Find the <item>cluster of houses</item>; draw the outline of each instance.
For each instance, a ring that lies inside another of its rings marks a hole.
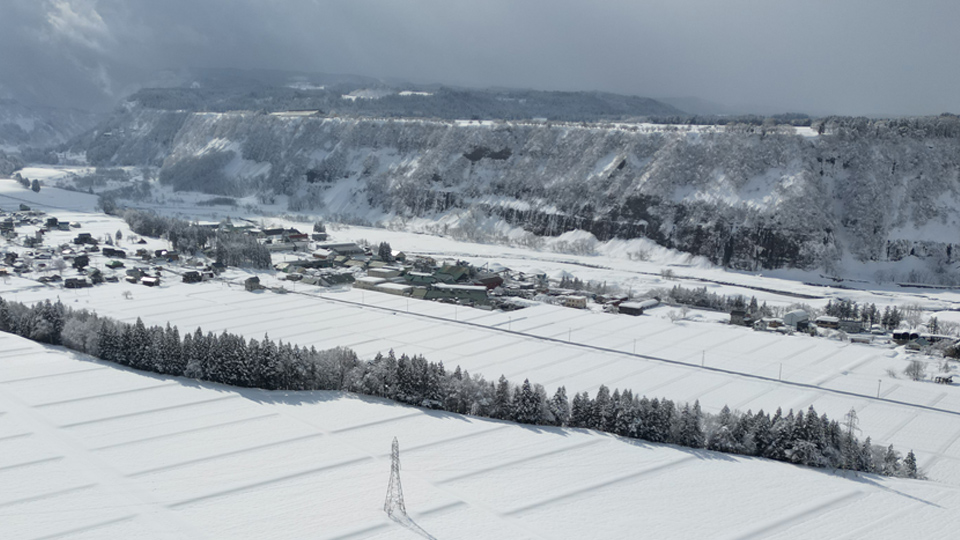
[[[255,238],[271,252],[284,251],[302,251],[309,250],[312,241],[324,241],[328,238],[325,232],[314,232],[310,234],[302,232],[295,228],[273,227],[260,227],[248,220],[243,220],[243,223],[236,223],[226,220],[222,222],[204,221],[195,222],[197,226],[214,230],[241,233]]]
[[[50,285],[62,282],[62,287],[73,289],[90,287],[105,282],[118,282],[122,280],[147,286],[156,286],[160,284],[160,269],[157,265],[177,261],[180,256],[174,251],[139,248],[132,257],[126,250],[110,245],[104,245],[89,232],[79,232],[70,242],[57,245],[44,245],[45,236],[52,231],[68,231],[81,228],[81,223],[64,221],[22,204],[17,212],[9,213],[0,211],[0,230],[11,246],[21,235],[17,232],[18,227],[33,226],[32,232],[23,234],[19,242],[25,249],[5,249],[1,254],[0,275],[16,274],[22,276],[37,272],[36,281]],[[135,257],[145,264],[127,269],[127,259]],[[91,265],[91,257],[102,256],[101,264]],[[67,277],[61,275],[72,267],[74,275]]]
[[[285,275],[286,280],[317,286],[332,286],[352,284],[353,288],[419,299],[461,304],[491,309],[514,310],[524,306],[522,300],[538,298],[570,308],[586,309],[589,301],[601,303],[608,312],[638,315],[660,303],[657,299],[633,301],[624,296],[605,296],[582,290],[569,289],[553,286],[542,272],[527,272],[513,271],[500,265],[476,267],[463,261],[440,261],[424,256],[409,257],[402,252],[392,251],[387,259],[379,252],[352,242],[319,242],[308,257],[279,263],[274,267]],[[247,286],[248,290],[258,290],[260,285],[251,281]]]
[[[285,279],[311,285],[332,286],[351,284],[355,288],[421,299],[447,301],[466,305],[491,306],[489,291],[503,284],[503,278],[496,273],[478,269],[460,261],[454,263],[440,264],[428,257],[409,258],[402,252],[391,252],[388,258],[381,254],[352,242],[319,242],[308,258],[278,263],[275,268],[285,274]]]
[[[730,324],[750,326],[757,330],[789,332],[796,331],[811,331],[817,328],[841,331],[850,335],[850,341],[856,343],[872,343],[873,337],[887,335],[886,329],[880,324],[869,324],[857,319],[844,319],[832,316],[822,315],[811,321],[807,312],[803,310],[796,310],[789,312],[778,318],[766,317],[753,320],[744,309],[735,309],[730,312]],[[947,341],[960,345],[956,336],[943,335],[913,330],[898,330],[890,334],[891,341],[898,345],[904,345],[910,350],[919,351],[928,346]]]

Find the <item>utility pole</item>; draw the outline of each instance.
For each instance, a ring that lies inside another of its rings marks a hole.
[[[397,438],[395,437],[392,444],[391,459],[391,471],[387,493],[384,505],[384,511],[391,516],[397,511],[402,515],[406,515],[405,506],[399,472],[400,472],[399,447]]]

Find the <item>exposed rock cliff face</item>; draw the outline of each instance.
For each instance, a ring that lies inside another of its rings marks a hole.
[[[98,164],[162,163],[160,179],[181,189],[233,195],[269,192],[290,195],[295,209],[325,207],[328,212],[361,216],[374,209],[400,216],[434,217],[468,208],[498,217],[538,234],[553,235],[572,229],[588,230],[600,238],[647,236],[666,246],[705,256],[717,263],[740,269],[829,266],[848,254],[863,262],[923,257],[945,269],[957,261],[960,238],[960,146],[956,118],[928,119],[925,125],[867,122],[830,125],[823,136],[811,130],[742,127],[681,129],[667,127],[493,122],[351,119],[257,113],[183,113],[131,109],[116,118],[108,128],[88,137],[84,144],[91,161]]]

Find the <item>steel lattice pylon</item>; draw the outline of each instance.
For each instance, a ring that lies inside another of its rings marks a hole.
[[[395,437],[392,444],[391,461],[391,471],[389,483],[384,506],[384,511],[391,516],[397,511],[401,514],[406,515],[405,506],[400,478],[399,444],[397,438]]]

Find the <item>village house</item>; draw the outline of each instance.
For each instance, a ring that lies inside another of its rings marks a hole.
[[[834,329],[839,329],[840,323],[840,319],[836,317],[823,315],[817,317],[814,322],[817,326],[821,328]]]
[[[353,288],[363,289],[367,289],[372,290],[378,285],[386,282],[386,279],[378,277],[368,276],[364,276],[356,279],[353,284]]]
[[[351,242],[345,242],[337,243],[320,243],[316,245],[316,248],[332,252],[337,255],[344,256],[362,255],[367,254],[365,250],[355,243]]]
[[[85,288],[93,286],[86,278],[80,277],[73,277],[67,278],[64,282],[64,287],[72,289],[77,288]]]
[[[648,299],[641,301],[621,302],[618,306],[618,313],[627,315],[636,316],[643,315],[644,311],[659,305],[659,301],[656,299]]]
[[[401,275],[403,269],[389,266],[382,266],[380,267],[370,267],[367,272],[368,276],[388,279],[397,277]]]
[[[403,296],[410,296],[414,288],[412,286],[399,283],[389,282],[383,282],[374,286],[374,291]]]
[[[437,281],[433,274],[425,272],[421,272],[411,271],[413,272],[408,272],[404,275],[404,279],[408,282],[414,285],[425,285],[434,283]]]
[[[585,296],[575,295],[569,295],[562,298],[562,303],[564,307],[579,309],[586,309],[587,305],[587,299]]]
[[[477,304],[486,304],[488,301],[487,288],[482,286],[465,285],[461,285],[442,283],[436,283],[428,287],[425,292],[424,298],[428,300],[441,299],[451,299],[466,304],[470,303]]]

